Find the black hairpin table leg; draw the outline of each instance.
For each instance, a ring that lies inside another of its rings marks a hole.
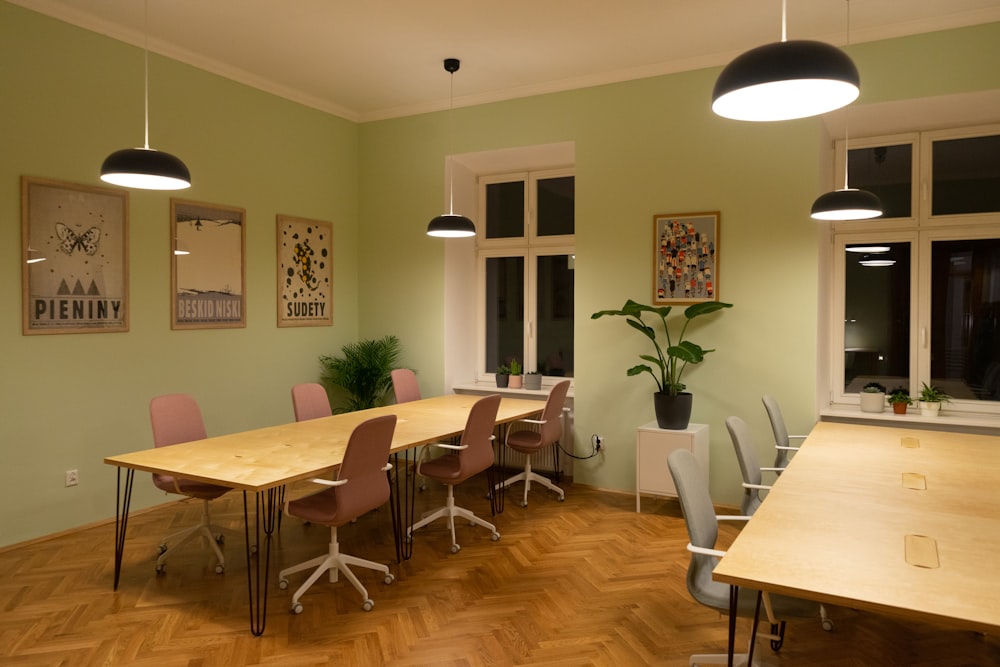
[[[113,589],[117,590],[119,583],[123,557],[124,546],[134,474],[134,470],[130,468],[125,468],[125,480],[124,491],[122,487],[122,468],[118,466],[117,471],[116,504],[115,553],[115,559]]]
[[[248,595],[251,633],[255,636],[261,636],[265,630],[268,592],[269,563],[272,537],[276,521],[278,489],[271,488],[255,494],[254,541],[250,539],[250,521],[247,491],[243,491],[246,545]],[[263,531],[263,550],[260,549],[262,529]]]

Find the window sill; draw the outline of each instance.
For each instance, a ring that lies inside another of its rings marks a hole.
[[[551,387],[544,384],[541,389],[535,390],[520,388],[500,388],[496,387],[495,383],[481,382],[474,383],[463,383],[454,385],[452,389],[455,393],[462,394],[473,394],[484,395],[496,393],[507,396],[544,400],[548,397]],[[567,394],[567,400],[571,402],[573,395],[573,386],[571,385]]]
[[[863,412],[856,406],[838,406],[834,405],[820,411],[820,421],[826,421],[869,424],[873,425],[985,434],[990,435],[1000,435],[1000,417],[994,415],[967,413],[943,413],[937,417],[922,417],[918,408],[911,408],[906,415],[897,415],[887,408],[883,413],[873,413]]]

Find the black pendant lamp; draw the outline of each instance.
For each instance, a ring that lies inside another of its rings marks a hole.
[[[462,215],[453,212],[453,190],[454,186],[451,163],[449,160],[448,166],[449,212],[435,217],[429,223],[426,232],[428,236],[443,238],[458,238],[475,236],[476,232],[475,226],[472,220]],[[460,67],[460,60],[453,58],[444,59],[444,69],[452,75],[449,108],[449,125],[453,100],[453,75]]]
[[[849,125],[847,115],[849,111],[845,110],[844,184],[844,188],[823,194],[814,201],[811,211],[811,217],[816,220],[829,221],[844,221],[869,219],[881,216],[883,212],[881,201],[874,193],[865,190],[850,188],[848,175],[849,155]],[[850,0],[847,1],[847,42],[850,43]]]
[[[827,43],[809,40],[786,40],[786,0],[782,0],[782,38],[780,42],[760,46],[741,55],[724,68],[714,85],[712,109],[718,115],[736,120],[757,121],[776,121],[800,118],[821,114],[843,107],[859,97],[860,78],[856,66],[846,53]]]
[[[122,149],[114,152],[105,159],[101,168],[101,180],[115,185],[132,188],[155,190],[178,190],[190,187],[191,181],[189,170],[181,160],[172,154],[149,148],[148,40],[148,1],[145,10],[146,31],[144,49],[144,70],[145,138],[144,147]]]

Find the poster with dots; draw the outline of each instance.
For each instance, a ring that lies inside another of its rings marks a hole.
[[[654,275],[653,304],[658,305],[668,305],[676,303],[693,303],[718,300],[719,270],[719,212],[654,215]]]
[[[282,327],[319,326],[329,326],[333,324],[332,275],[332,223],[281,215],[277,215],[278,301],[277,326]]]
[[[24,335],[63,333],[124,332],[129,330],[128,307],[128,192],[123,190],[75,184],[22,176],[22,330]]]

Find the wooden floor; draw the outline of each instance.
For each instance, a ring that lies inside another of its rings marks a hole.
[[[398,579],[388,586],[374,572],[358,571],[376,604],[371,612],[362,612],[360,595],[344,581],[317,583],[303,598],[303,614],[289,613],[291,592],[278,589],[276,570],[325,552],[329,529],[286,519],[272,550],[269,609],[265,634],[257,639],[249,633],[241,494],[231,493],[216,502],[215,520],[232,530],[226,539],[227,569],[217,576],[209,550],[195,542],[171,555],[165,575],[154,574],[154,553],[161,536],[198,519],[199,504],[185,500],[131,518],[120,589],[113,593],[113,525],[92,528],[0,552],[0,665],[152,665],[161,666],[310,665],[687,665],[689,654],[724,650],[727,619],[692,602],[685,587],[687,537],[676,501],[644,498],[642,515],[635,512],[635,497],[567,485],[566,501],[559,504],[551,494],[533,490],[529,507],[523,509],[508,495],[506,511],[495,519],[503,539],[493,543],[484,529],[458,525],[461,552],[452,555],[444,521],[417,532],[412,560],[396,565],[387,509],[381,510],[339,530],[344,552],[388,563]],[[1000,666],[1000,640],[969,632],[908,623],[846,609],[831,608],[836,630],[824,633],[818,620],[790,620],[784,648],[778,655],[761,646],[766,664],[824,666]],[[488,515],[484,478],[459,487],[457,503]],[[422,509],[443,504],[444,487],[432,487],[417,497]],[[741,620],[740,636],[745,638],[748,624]],[[295,575],[293,589],[306,577]]]

